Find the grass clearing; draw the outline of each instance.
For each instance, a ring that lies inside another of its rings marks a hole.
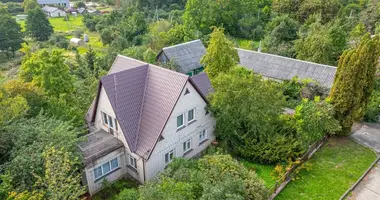
[[[80,54],[81,53],[82,54],[88,51],[89,46],[96,50],[100,50],[104,47],[101,41],[100,36],[97,32],[89,32],[84,25],[82,21],[83,17],[83,16],[79,15],[75,17],[71,15],[69,17],[69,21],[65,21],[63,17],[55,18],[49,18],[49,20],[54,29],[55,34],[56,33],[71,33],[75,30],[80,29],[84,31],[89,37],[89,41],[85,46],[81,46],[77,48]],[[25,21],[18,21],[18,22],[21,26],[23,31],[25,31]],[[69,39],[73,37],[75,37],[71,34],[67,38]]]
[[[268,188],[269,188],[274,184],[276,180],[271,176],[271,172],[273,171],[275,166],[273,165],[267,165],[254,163],[244,160],[239,161],[247,168],[251,170],[254,170],[261,179],[263,179],[264,183],[264,185]]]
[[[239,48],[240,48],[248,50],[256,50],[258,48],[259,44],[259,42],[251,40],[240,38],[236,38],[234,39],[236,44]]]
[[[299,179],[290,182],[280,194],[276,198],[276,200],[301,199],[306,199],[310,200],[319,199],[324,199],[328,200],[333,199],[339,199],[341,195],[355,183],[376,158],[375,153],[370,149],[356,143],[348,138],[330,138],[320,150],[311,158],[310,162],[312,166],[310,171],[301,171],[299,175]]]

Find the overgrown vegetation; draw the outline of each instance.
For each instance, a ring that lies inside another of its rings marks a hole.
[[[257,176],[255,172],[247,169],[241,164],[230,156],[221,154],[219,155],[207,155],[198,160],[175,159],[160,176],[158,179],[150,181],[138,188],[138,190],[132,189],[126,189],[119,194],[115,199],[142,199],[146,200],[165,199],[228,199],[232,198],[237,199],[266,199],[267,193],[263,183]]]

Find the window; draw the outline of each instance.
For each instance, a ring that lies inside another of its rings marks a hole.
[[[183,151],[184,153],[188,152],[191,148],[191,139],[187,140],[187,141],[183,143]]]
[[[116,158],[112,160],[107,162],[100,166],[94,169],[94,172],[95,180],[97,180],[106,175],[117,169],[119,167],[118,162],[118,158]]]
[[[201,143],[207,139],[207,131],[205,128],[199,135],[199,143]]]
[[[189,122],[193,121],[195,117],[194,118],[195,113],[195,109],[191,109],[193,110],[188,111],[188,122]]]
[[[174,150],[173,150],[169,151],[169,152],[165,154],[165,164],[168,164],[173,160],[174,156]]]
[[[137,167],[136,162],[136,158],[135,158],[130,155],[129,158],[130,162],[130,166],[131,166],[136,169]]]
[[[113,130],[118,130],[117,124],[117,120],[114,118],[113,118],[105,113],[103,112],[101,112],[103,122],[103,126],[104,125],[108,127]]]
[[[182,128],[180,127],[184,126],[184,114],[180,114],[182,115],[177,116],[177,128]]]

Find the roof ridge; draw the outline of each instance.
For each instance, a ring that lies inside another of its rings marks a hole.
[[[332,68],[336,68],[338,67],[322,64],[313,62],[297,59],[287,57],[283,56],[281,56],[273,54],[266,53],[250,50],[248,50],[240,48],[235,47],[235,49],[245,51],[259,54],[268,55],[270,56],[282,58],[296,61],[301,62],[307,63],[314,64],[326,67]]]
[[[180,46],[185,45],[196,42],[200,41],[201,43],[201,40],[200,39],[196,39],[196,40],[189,41],[184,43],[177,44],[172,46],[162,48],[162,50],[164,50]]]
[[[150,65],[148,64],[146,72],[145,83],[143,92],[143,96],[141,102],[140,110],[139,115],[138,126],[136,132],[137,134],[134,140],[135,140],[134,144],[135,144],[133,151],[135,152],[137,150],[139,134],[140,134],[140,127],[142,116],[142,114],[145,103],[144,104],[145,100],[146,92],[148,83],[148,79],[150,71]]]
[[[152,64],[147,64],[151,67],[154,67],[160,69],[158,70],[166,71],[170,73],[176,74],[184,77],[189,77],[188,75],[184,74],[181,73],[176,71],[172,70],[159,66]]]

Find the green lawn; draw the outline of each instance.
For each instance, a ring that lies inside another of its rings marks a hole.
[[[301,199],[313,200],[316,199],[330,200],[339,199],[341,195],[355,183],[376,158],[375,153],[369,149],[358,144],[347,138],[331,138],[326,143],[312,158],[309,162],[313,165],[310,171],[303,171],[299,173],[300,179],[290,182],[282,192],[277,196],[276,200]]]
[[[100,36],[97,32],[91,32],[87,30],[82,21],[83,17],[83,16],[72,17],[70,14],[69,21],[64,21],[64,18],[49,18],[49,20],[54,29],[55,34],[56,33],[63,32],[65,33],[75,31],[76,29],[80,29],[84,31],[84,33],[88,34],[90,41],[84,46],[78,47],[79,54],[80,53],[85,53],[89,47],[90,46],[95,49],[100,50],[102,49],[103,45],[101,41]],[[18,22],[21,26],[23,31],[25,31],[25,21],[18,21]],[[71,35],[67,38],[69,39],[73,37],[75,36]]]
[[[260,178],[263,179],[264,183],[267,188],[270,188],[275,182],[275,181],[271,175],[270,175],[272,171],[273,171],[275,166],[271,165],[266,165],[254,163],[244,160],[241,161],[241,163],[247,168],[255,171]]]

